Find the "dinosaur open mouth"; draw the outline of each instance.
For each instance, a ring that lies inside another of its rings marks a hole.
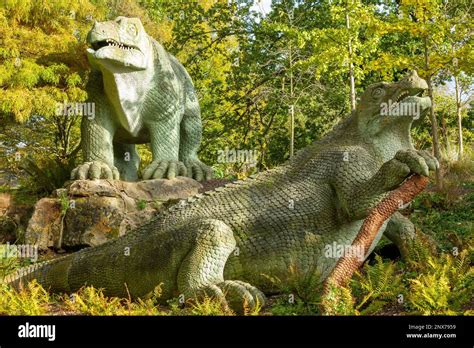
[[[91,45],[94,50],[97,51],[105,47],[115,47],[128,51],[134,50],[138,50],[136,47],[120,43],[112,39],[108,39],[104,40],[98,41],[92,43]]]
[[[414,89],[405,90],[400,93],[396,99],[396,103],[398,103],[409,97],[423,97],[425,93],[426,90],[421,88],[412,88]]]

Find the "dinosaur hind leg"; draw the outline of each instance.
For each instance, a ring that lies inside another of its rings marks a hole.
[[[140,159],[134,144],[125,144],[113,142],[114,154],[114,164],[117,168],[120,174],[121,180],[128,181],[138,181],[138,170]]]
[[[409,219],[398,212],[396,212],[391,217],[384,232],[385,236],[396,245],[404,259],[408,257],[410,243],[415,237],[415,228],[413,224]]]
[[[214,298],[222,302],[224,306],[228,306],[238,313],[242,313],[245,308],[251,310],[255,308],[258,304],[263,305],[265,297],[258,289],[247,283],[236,280],[224,280],[224,268],[230,254],[234,251],[236,244],[231,228],[220,220],[210,219],[203,219],[192,227],[195,232],[195,241],[192,248],[183,261],[180,267],[178,275],[178,290],[188,298],[200,299],[205,296]]]

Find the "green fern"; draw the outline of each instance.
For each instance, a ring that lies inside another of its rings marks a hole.
[[[323,282],[319,271],[316,265],[311,266],[304,272],[301,267],[294,263],[289,266],[288,277],[282,280],[274,276],[263,275],[271,284],[276,292],[284,295],[277,300],[276,306],[272,307],[272,312],[277,315],[305,315],[318,313],[321,300],[322,286]]]
[[[188,313],[192,315],[217,316],[223,316],[234,315],[234,312],[227,308],[221,303],[216,299],[211,297],[207,296],[201,299],[190,301],[190,309]]]
[[[357,272],[351,284],[358,301],[356,309],[361,311],[361,314],[369,314],[378,312],[383,309],[387,304],[395,304],[400,295],[404,296],[404,291],[401,278],[401,274],[397,274],[398,269],[393,262],[384,262],[380,256],[376,255],[375,259],[376,263],[373,265],[366,264],[361,272]]]
[[[7,254],[10,252],[10,245],[0,245],[0,284],[2,280],[2,279],[7,276],[7,275],[16,271],[20,266],[20,260],[15,256],[16,257],[11,257]]]
[[[437,252],[435,244],[427,235],[417,230],[414,238],[408,242],[408,258],[406,261],[408,266],[411,271],[417,273],[424,270],[425,266],[429,259],[436,256]]]
[[[105,296],[102,289],[97,289],[90,286],[81,288],[79,291],[69,296],[65,296],[61,299],[68,310],[90,315],[103,315],[107,316],[116,315],[164,315],[165,313],[161,312],[156,305],[157,299],[161,294],[160,285],[155,289],[151,297],[144,300],[139,298],[136,302],[132,302],[131,299],[127,299],[115,297],[109,297]]]
[[[469,250],[464,250],[458,255],[444,254],[439,258],[432,257],[427,260],[425,271],[413,279],[409,279],[410,285],[410,293],[408,298],[410,307],[418,314],[431,315],[447,315],[462,314],[464,306],[469,305],[474,289],[474,268],[470,266]]]

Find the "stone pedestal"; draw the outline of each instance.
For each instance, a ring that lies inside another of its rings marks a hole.
[[[159,179],[136,182],[128,182],[108,180],[78,180],[70,183],[65,188],[56,190],[53,197],[43,198],[36,203],[33,215],[29,222],[25,237],[25,243],[38,245],[40,250],[51,248],[78,248],[86,246],[95,246],[125,234],[136,227],[147,222],[167,205],[196,194],[203,186],[196,181],[185,177],[178,177],[172,180]]]

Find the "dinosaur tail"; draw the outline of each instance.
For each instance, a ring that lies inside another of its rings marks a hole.
[[[53,292],[65,292],[69,291],[69,287],[68,280],[69,270],[73,260],[73,255],[68,255],[57,259],[42,262],[21,268],[14,273],[6,276],[2,281],[0,278],[0,283],[5,284],[17,290],[21,290],[25,286],[32,281],[35,280],[47,290]]]

